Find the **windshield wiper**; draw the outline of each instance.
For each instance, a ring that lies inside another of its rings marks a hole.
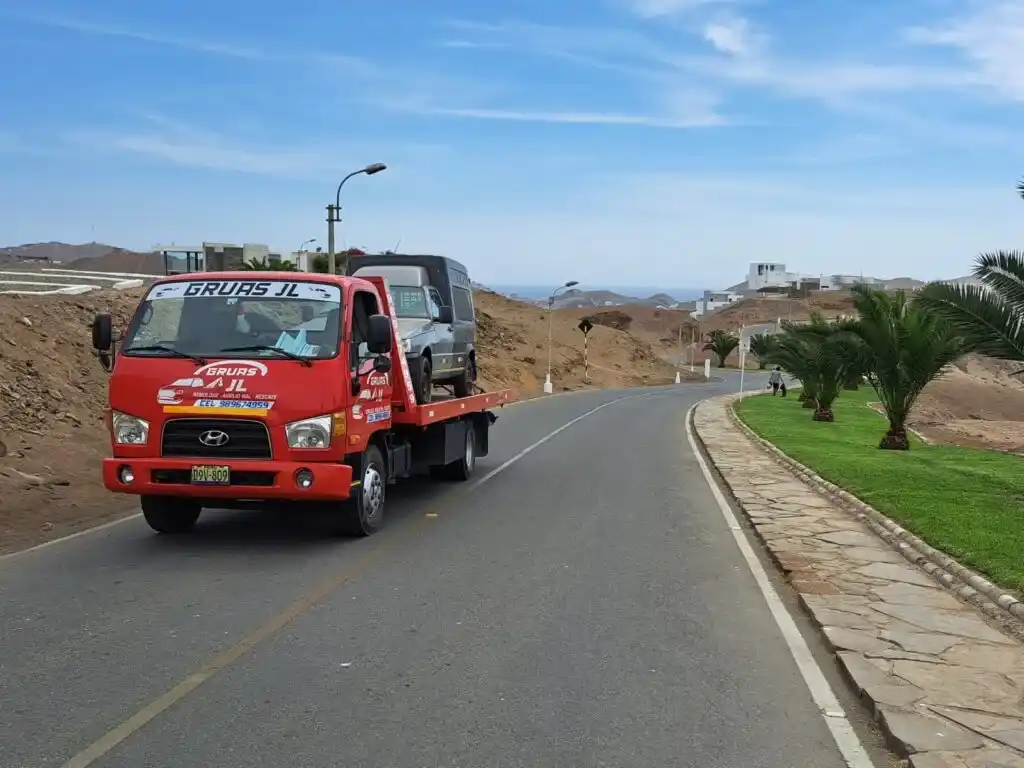
[[[274,345],[248,345],[220,349],[220,352],[271,351],[287,358],[301,363],[307,367],[312,367],[312,360]]]
[[[197,364],[202,365],[206,363],[206,359],[200,356],[183,352],[169,346],[160,344],[128,347],[124,352],[132,352],[161,351],[175,357],[190,359]]]

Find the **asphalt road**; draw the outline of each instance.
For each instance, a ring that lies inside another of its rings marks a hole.
[[[505,409],[492,434],[492,454],[478,465],[478,478],[536,445],[481,486],[414,483],[391,489],[389,527],[365,541],[327,540],[309,527],[269,513],[207,513],[193,535],[184,538],[156,537],[140,519],[0,562],[0,767],[66,766],[115,768],[454,767],[559,767],[842,768],[843,762],[686,443],[684,415],[690,404],[727,386],[712,384],[651,390],[573,394]],[[552,431],[604,403],[609,403],[541,444]]]

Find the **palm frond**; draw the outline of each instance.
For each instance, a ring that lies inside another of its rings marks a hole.
[[[1010,305],[1019,312],[1024,312],[1024,253],[1017,251],[996,251],[998,252],[981,254],[977,259],[973,275],[1000,296],[1004,302]]]
[[[948,323],[962,339],[965,350],[1000,359],[1024,361],[1024,314],[1004,301],[1001,295],[995,291],[974,285],[957,285],[942,283],[931,283],[921,290],[916,299],[918,303]]]

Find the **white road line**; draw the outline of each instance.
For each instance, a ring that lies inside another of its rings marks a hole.
[[[469,490],[474,490],[505,470],[530,453],[570,427],[607,407],[626,400],[645,398],[658,395],[675,394],[681,390],[672,390],[628,395],[604,403],[574,418],[530,445],[485,475],[470,486]]]
[[[23,550],[20,550],[6,554],[0,556],[0,563],[24,555],[78,538],[104,530],[141,517],[141,513],[136,513],[125,517],[78,531],[74,533],[48,541],[42,543]]]
[[[687,439],[720,510],[747,565],[759,588],[814,701],[825,721],[846,764],[851,768],[876,768],[851,724],[845,712],[792,617],[771,583],[763,567],[718,485],[697,445],[693,424],[694,405],[686,412],[685,423]]]

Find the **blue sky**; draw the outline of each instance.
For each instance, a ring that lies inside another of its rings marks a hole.
[[[289,251],[311,236],[325,241],[324,209],[345,172],[381,160],[387,172],[353,179],[343,190],[345,244],[444,253],[463,259],[484,282],[634,284],[717,288],[741,280],[751,260],[783,261],[793,270],[935,278],[965,274],[978,251],[1016,247],[1024,212],[1013,186],[1023,172],[1024,0],[586,0],[510,0],[504,4],[410,0],[215,0],[163,3],[0,0],[0,43],[6,71],[0,83],[0,244],[43,240],[102,241],[139,249],[167,241],[262,241]]]

